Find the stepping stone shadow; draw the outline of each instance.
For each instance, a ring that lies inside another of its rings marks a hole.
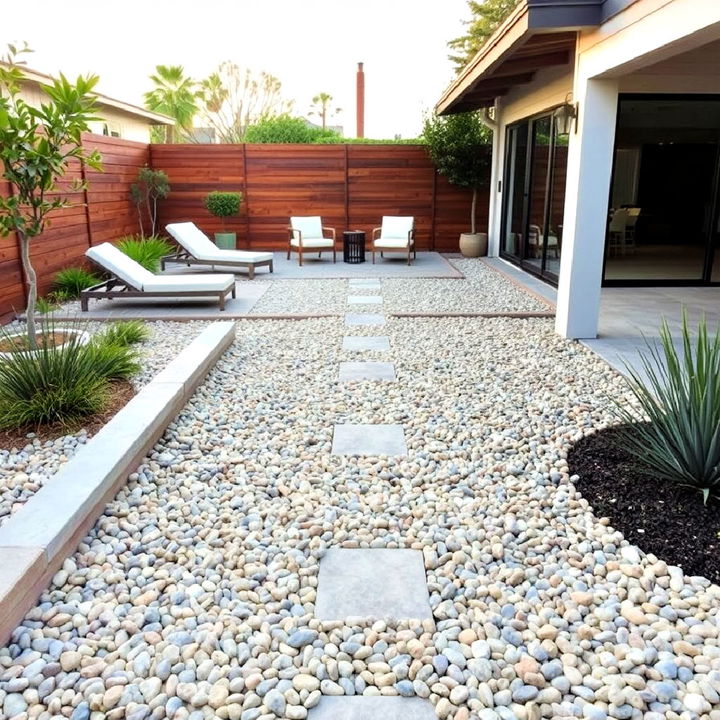
[[[365,456],[387,455],[391,456],[407,455],[407,447],[402,426],[390,424],[335,424],[333,434],[332,455]]]
[[[386,351],[390,349],[389,336],[346,336],[343,338],[342,349],[348,351]]]
[[[308,720],[437,720],[437,716],[430,701],[419,698],[354,696],[346,697],[330,697],[326,696],[321,699],[318,705],[309,711]]]
[[[395,371],[393,363],[368,361],[364,362],[341,362],[339,369],[339,382],[347,382],[367,380],[378,381],[396,381]]]
[[[421,550],[405,549],[349,549],[338,548],[328,550],[320,562],[315,614],[318,619],[330,621],[343,621],[351,617],[367,618],[422,619],[432,619],[423,556]]]

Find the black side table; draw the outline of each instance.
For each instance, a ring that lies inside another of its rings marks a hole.
[[[365,231],[345,231],[343,234],[343,260],[345,263],[356,264],[365,262]]]

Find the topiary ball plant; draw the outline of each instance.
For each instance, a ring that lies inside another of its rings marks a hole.
[[[205,201],[205,206],[208,211],[215,216],[221,218],[222,224],[222,233],[215,233],[215,239],[217,246],[226,249],[234,249],[236,242],[236,234],[233,232],[228,232],[226,228],[225,218],[239,214],[242,198],[242,193],[234,192],[213,191],[206,196]]]

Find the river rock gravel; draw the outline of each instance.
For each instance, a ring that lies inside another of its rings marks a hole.
[[[560,339],[547,319],[390,319],[384,326],[352,328],[352,334],[388,334],[392,350],[364,355],[395,363],[397,383],[338,383],[338,362],[360,356],[340,350],[346,328],[339,317],[298,321],[239,321],[238,338],[60,571],[0,654],[0,705],[8,718],[50,718],[302,720],[324,695],[392,695],[428,697],[441,720],[534,720],[538,718],[717,720],[720,716],[720,589],[628,544],[579,494],[567,473],[566,452],[572,441],[610,422],[609,399],[623,394],[621,378],[583,346]],[[314,617],[320,559],[333,547],[413,548],[423,552],[433,620],[361,618],[322,623]],[[409,449],[406,457],[337,457],[330,453],[334,423],[401,423]]]
[[[85,429],[50,440],[43,440],[30,433],[24,447],[0,447],[0,526],[46,483],[74,453],[90,439]],[[152,333],[148,340],[138,346],[141,356],[141,371],[131,379],[137,391],[163,368],[202,330],[206,322],[154,322],[146,324]],[[103,323],[92,322],[82,326],[93,335],[107,325]]]

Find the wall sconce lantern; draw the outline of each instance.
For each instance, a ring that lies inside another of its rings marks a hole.
[[[565,103],[556,109],[553,114],[554,120],[558,135],[568,135],[572,132],[577,132],[578,108],[578,103],[573,103],[571,93],[566,98]]]

